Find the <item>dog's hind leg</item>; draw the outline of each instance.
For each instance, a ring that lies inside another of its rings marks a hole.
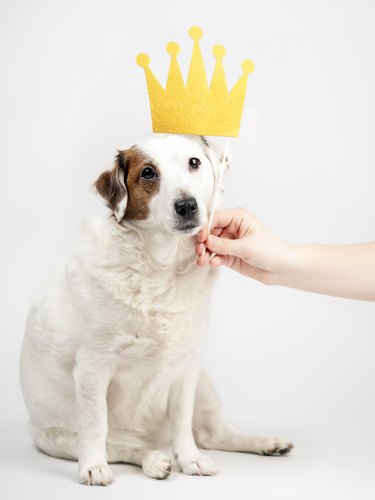
[[[285,455],[293,448],[293,444],[276,438],[266,438],[251,436],[237,432],[225,421],[222,414],[220,401],[216,391],[209,377],[206,372],[202,371],[197,388],[195,407],[193,422],[193,429],[196,442],[200,448],[242,452],[253,453],[265,455]]]
[[[134,448],[119,444],[107,441],[107,459],[109,463],[116,463],[120,462],[138,465],[142,467],[143,471],[147,476],[158,479],[163,479],[167,477],[171,470],[171,460],[159,450],[153,450],[142,447]],[[30,423],[28,429],[36,446],[42,451],[47,454],[54,457],[72,460],[77,460],[78,456],[79,437],[77,433],[61,427],[52,427],[45,429],[40,429]]]
[[[52,427],[44,429],[40,429],[31,423],[29,423],[28,430],[36,446],[42,451],[50,456],[72,460],[77,460],[78,454],[78,446],[79,442],[77,433],[61,427]]]

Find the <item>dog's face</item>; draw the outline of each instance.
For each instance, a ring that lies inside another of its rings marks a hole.
[[[193,235],[207,222],[207,213],[211,204],[221,155],[203,137],[193,136],[167,135],[169,136],[156,136],[142,141],[128,149],[119,152],[112,170],[104,172],[95,183],[97,191],[114,213],[118,222],[125,220],[144,220],[170,231]]]

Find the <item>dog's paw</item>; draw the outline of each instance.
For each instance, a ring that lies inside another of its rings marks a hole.
[[[270,438],[262,440],[261,447],[259,453],[270,456],[279,456],[288,454],[294,446],[293,444],[280,439],[274,438]]]
[[[144,474],[152,478],[159,479],[165,479],[170,473],[172,467],[171,460],[165,455],[159,451],[156,450],[149,453],[142,462],[142,466]]]
[[[108,465],[104,463],[105,464],[98,464],[92,465],[88,467],[81,467],[79,471],[79,482],[86,485],[93,485],[106,486],[112,483],[112,473]]]
[[[203,455],[199,454],[192,457],[177,457],[177,462],[180,469],[183,473],[189,475],[208,476],[212,476],[216,474],[218,470],[216,465],[211,459]]]

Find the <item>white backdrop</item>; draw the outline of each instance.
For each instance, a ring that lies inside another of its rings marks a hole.
[[[88,0],[42,1],[0,0],[0,108],[1,340],[0,358],[1,434],[2,488],[7,499],[28,496],[67,498],[76,495],[97,498],[103,490],[85,489],[75,483],[75,464],[45,457],[34,450],[24,430],[27,419],[18,384],[18,356],[31,292],[58,260],[64,257],[80,218],[103,208],[88,188],[100,172],[111,165],[116,148],[125,148],[152,131],[143,70],[135,64],[136,53],[147,52],[158,78],[164,83],[169,63],[164,44],[173,39],[181,44],[180,63],[186,75],[192,46],[186,30],[196,24],[205,30],[201,44],[210,77],[213,68],[212,45],[222,43],[227,49],[225,64],[230,85],[239,77],[241,60],[250,57],[255,63],[255,71],[250,77],[240,137],[233,141],[234,164],[226,179],[225,206],[246,206],[279,235],[294,242],[349,243],[375,239],[375,155],[374,151],[375,83],[375,2],[362,0],[254,1]],[[222,472],[210,479],[175,476],[162,484],[145,479],[134,467],[116,466],[111,493],[117,498],[150,495],[166,498],[223,494],[249,498],[375,498],[375,431],[374,304],[328,297],[286,289],[265,287],[224,269],[217,284],[210,327],[205,348],[205,363],[216,383],[229,418],[248,431],[281,436],[293,440],[297,446],[289,458],[277,459],[211,452]],[[246,380],[246,387],[239,386],[239,380]]]

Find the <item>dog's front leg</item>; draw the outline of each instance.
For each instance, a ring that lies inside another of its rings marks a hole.
[[[172,450],[178,465],[181,471],[186,474],[193,475],[214,475],[217,471],[216,465],[207,457],[201,454],[196,445],[192,430],[192,423],[195,399],[195,393],[200,370],[199,365],[195,358],[189,358],[171,388],[169,399],[169,415],[171,424],[172,442]]]
[[[75,387],[79,413],[80,435],[78,456],[79,464],[79,481],[84,484],[91,485],[107,485],[111,483],[112,479],[112,475],[107,463],[106,453],[107,419],[107,410],[106,395],[111,375],[109,366],[102,366],[86,354],[77,356],[74,372]]]

